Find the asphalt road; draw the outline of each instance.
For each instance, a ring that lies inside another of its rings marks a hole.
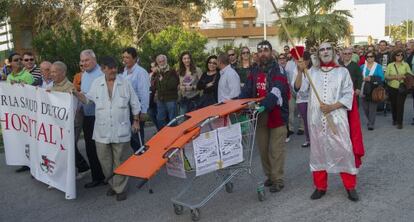
[[[366,131],[365,119],[362,115],[366,154],[358,179],[358,190],[361,200],[355,203],[348,200],[339,175],[330,175],[327,195],[319,200],[313,201],[309,198],[313,190],[311,174],[308,167],[309,150],[299,147],[304,141],[304,136],[294,136],[287,146],[285,174],[285,188],[279,193],[266,193],[266,201],[258,202],[255,183],[251,182],[249,177],[237,177],[234,181],[234,189],[232,194],[221,191],[201,209],[201,221],[345,221],[414,221],[414,126],[410,125],[413,116],[412,99],[406,101],[405,125],[403,130],[398,130],[391,126],[390,114],[386,117],[378,113],[375,131]],[[87,177],[77,182],[78,188],[77,200],[65,200],[62,192],[55,190],[48,190],[46,185],[32,179],[28,173],[14,174],[15,167],[5,165],[4,154],[0,154],[0,221],[191,221],[188,208],[179,216],[175,215],[170,199],[182,190],[184,181],[167,175],[164,169],[152,180],[153,195],[146,188],[139,190],[135,187],[137,183],[135,179],[130,180],[128,197],[126,201],[118,202],[113,198],[104,196],[107,188],[103,186],[92,189],[84,189],[83,185],[91,179]],[[197,196],[202,195],[207,190],[212,188],[215,177],[209,176],[201,178],[200,184],[191,193]],[[256,152],[253,161],[253,171],[263,178],[259,158]]]

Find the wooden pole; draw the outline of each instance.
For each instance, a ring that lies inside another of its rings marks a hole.
[[[280,21],[283,28],[287,35],[289,41],[292,45],[295,52],[297,56],[299,61],[303,61],[303,59],[300,55],[293,40],[293,39],[290,34],[282,17],[281,16],[277,7],[273,0],[270,0],[271,3]],[[323,103],[321,99],[311,78],[306,68],[305,67],[304,73],[309,82],[312,89],[320,105]],[[327,114],[323,115],[327,118],[328,126],[332,131],[335,135],[337,135],[337,131],[331,115]]]

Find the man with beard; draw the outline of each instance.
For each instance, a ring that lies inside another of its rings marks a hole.
[[[257,45],[259,60],[258,65],[254,66],[248,76],[246,85],[242,88],[241,98],[265,98],[261,101],[261,105],[265,107],[265,111],[259,116],[256,135],[261,158],[262,166],[267,179],[264,185],[268,187],[270,192],[279,192],[284,186],[284,182],[283,177],[284,173],[285,147],[285,139],[287,131],[286,126],[289,114],[288,107],[288,97],[289,89],[287,77],[281,73],[279,66],[273,58],[271,54],[272,50],[272,46],[268,41],[264,40]]]
[[[319,62],[312,70],[306,71],[306,67],[303,61],[298,63],[298,74],[295,80],[295,90],[297,91],[306,87],[310,89],[310,80],[313,81],[315,88],[310,91],[310,96],[308,104],[308,121],[310,132],[311,147],[310,158],[310,167],[313,174],[314,184],[316,188],[311,197],[312,200],[319,199],[326,193],[327,187],[327,173],[340,173],[344,185],[348,194],[348,198],[352,201],[358,201],[359,199],[356,190],[356,176],[363,152],[362,137],[360,133],[360,124],[356,109],[352,110],[352,107],[357,108],[356,101],[353,94],[353,86],[350,74],[346,68],[342,67],[335,63],[336,59],[333,47],[328,43],[322,43],[319,48],[318,52]],[[305,71],[309,73],[310,79],[303,77]],[[318,101],[316,94],[320,95],[321,102]],[[333,118],[330,122],[328,118]]]

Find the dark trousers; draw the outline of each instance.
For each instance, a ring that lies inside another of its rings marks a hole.
[[[105,179],[97,154],[97,152],[95,142],[92,138],[94,129],[95,116],[84,116],[83,123],[83,129],[86,148],[86,151],[90,166],[92,178],[93,181],[101,181]]]
[[[398,125],[402,125],[403,120],[404,108],[405,101],[406,97],[406,94],[399,93],[398,89],[397,89],[390,87],[389,88],[389,97],[391,105],[392,117],[394,123],[395,121]]]
[[[144,140],[145,136],[144,128],[145,126],[145,121],[140,121],[140,131],[138,136],[138,133],[131,133],[131,139],[130,143],[131,147],[132,148],[134,152],[138,150],[141,146],[145,144]],[[131,119],[131,124],[133,124],[133,117],[131,114],[130,121]],[[140,135],[141,139],[140,141],[139,137]]]
[[[78,173],[84,172],[90,169],[88,164],[80,152],[77,144],[79,139],[82,128],[83,120],[84,116],[83,115],[83,110],[81,109],[79,109],[76,111],[74,127],[75,129],[75,162]]]

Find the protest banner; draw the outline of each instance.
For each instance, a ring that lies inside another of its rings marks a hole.
[[[52,92],[47,92],[43,89],[27,85],[0,83],[0,119],[5,150],[6,163],[9,165],[22,165],[29,166],[31,174],[38,180],[64,192],[66,199],[76,199],[75,157],[74,144],[74,104],[76,104],[72,95],[68,93]]]

